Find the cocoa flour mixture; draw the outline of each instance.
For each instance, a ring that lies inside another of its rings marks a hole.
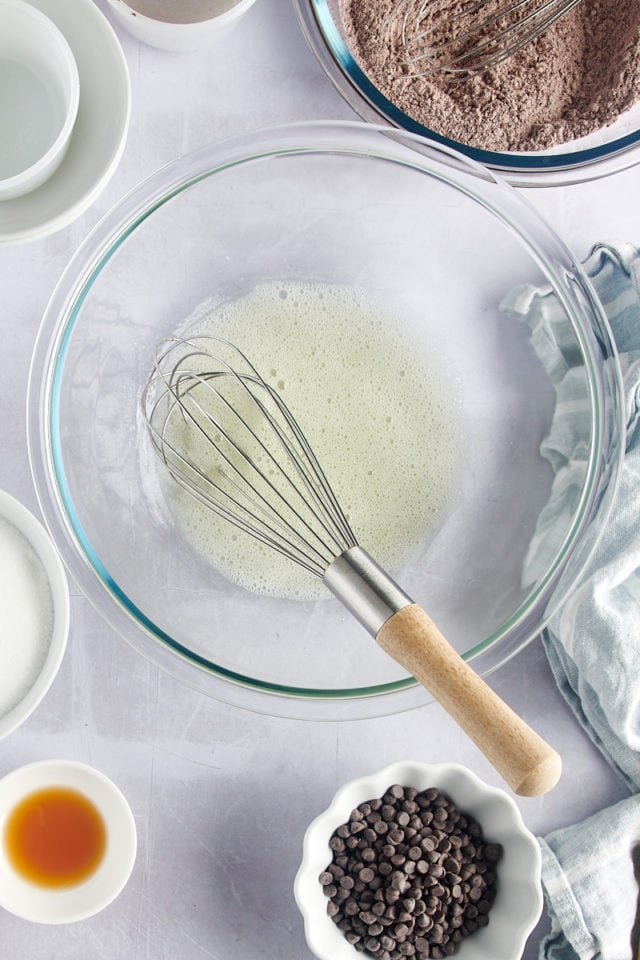
[[[438,133],[471,146],[498,151],[521,151],[540,150],[581,137],[609,125],[640,98],[640,0],[584,0],[537,40],[485,74],[451,84],[443,73],[416,77],[419,67],[407,63],[407,39],[419,13],[428,6],[421,0],[340,0],[341,14],[351,52],[370,79],[387,98],[415,120]],[[445,0],[449,12],[443,23],[455,23],[450,14],[469,0]]]

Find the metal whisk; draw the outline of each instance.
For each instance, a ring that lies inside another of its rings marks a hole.
[[[277,390],[267,383],[243,353],[225,340],[200,336],[189,339],[170,339],[159,344],[153,369],[144,391],[142,405],[152,442],[171,476],[193,497],[251,536],[279,552],[320,579],[386,650],[427,688],[477,744],[516,792],[532,796],[546,792],[557,782],[561,768],[560,756],[513,712],[456,653],[429,618],[358,543],[326,477],[305,436]]]
[[[405,64],[409,69],[409,76],[423,76],[437,72],[446,74],[451,79],[462,80],[485,73],[522,49],[540,36],[582,0],[401,0],[393,14],[387,21],[387,27],[400,28],[402,45],[407,53]]]

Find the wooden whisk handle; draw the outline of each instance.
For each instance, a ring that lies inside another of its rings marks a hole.
[[[536,796],[548,792],[559,780],[562,765],[560,755],[525,723],[471,668],[451,646],[421,607],[413,603],[402,608],[387,620],[376,635],[376,640],[385,651],[403,666],[435,697],[490,761],[514,791],[523,796]]]

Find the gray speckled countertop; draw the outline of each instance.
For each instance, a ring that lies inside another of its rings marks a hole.
[[[343,723],[303,723],[249,714],[207,699],[160,672],[120,640],[72,584],[72,627],[69,648],[61,671],[44,703],[21,729],[0,743],[0,775],[28,761],[51,757],[72,758],[94,764],[115,780],[131,802],[139,833],[138,859],[128,886],[114,904],[95,918],[65,927],[39,927],[0,911],[0,947],[5,960],[311,960],[291,890],[304,830],[342,781],[400,759],[464,762],[490,783],[500,778],[439,707],[431,705],[399,717]],[[259,0],[236,31],[212,53],[172,55],[141,45],[118,29],[131,73],[133,101],[131,130],[124,157],[108,187],[88,211],[62,232],[24,246],[0,249],[3,347],[0,353],[0,422],[3,440],[0,485],[37,512],[25,441],[25,399],[30,357],[39,322],[54,285],[72,253],[95,223],[129,188],[170,159],[221,136],[279,122],[319,118],[354,119],[354,115],[328,81],[306,44],[288,0]],[[545,798],[518,801],[527,825],[538,834],[572,823],[627,794],[582,731],[555,688],[541,645],[536,642],[491,677],[492,686],[565,755],[562,783]],[[640,240],[640,167],[598,183],[527,193],[580,259],[596,240],[618,238]],[[546,923],[544,919],[527,944],[525,958],[533,958]]]

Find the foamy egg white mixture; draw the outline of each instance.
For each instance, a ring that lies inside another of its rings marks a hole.
[[[374,302],[369,292],[324,285],[274,282],[257,287],[251,294],[218,307],[188,327],[188,335],[210,335],[230,340],[246,354],[265,380],[280,392],[310,443],[359,542],[390,572],[408,560],[441,518],[456,485],[461,430],[453,390],[436,363],[383,306]],[[251,591],[278,597],[312,599],[326,594],[319,579],[232,526],[174,484],[170,485],[172,509],[187,539],[228,579]]]

